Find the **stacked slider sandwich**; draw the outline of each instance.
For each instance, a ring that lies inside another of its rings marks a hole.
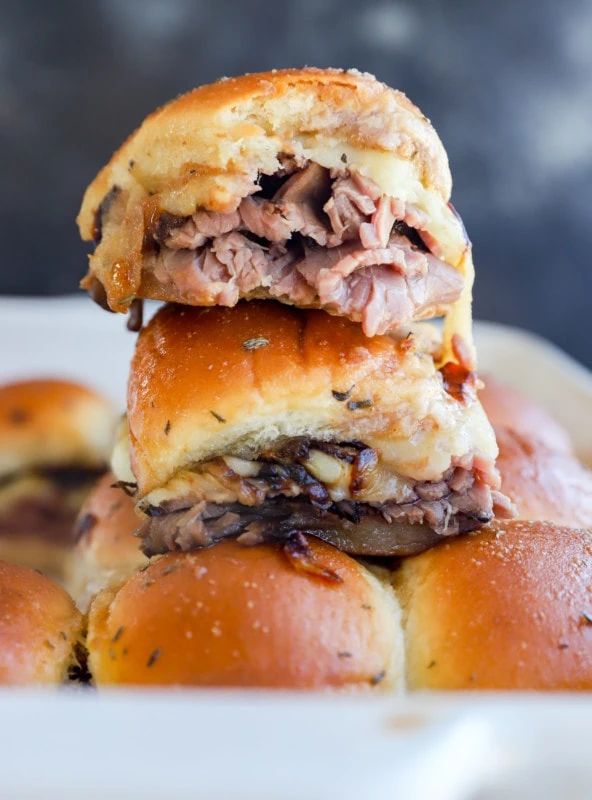
[[[115,423],[115,413],[109,402],[91,389],[70,381],[51,379],[36,379],[13,382],[0,386],[0,559],[26,565],[57,577],[63,577],[64,563],[73,544],[72,530],[76,516],[88,492],[107,467]]]
[[[130,373],[127,416],[112,459],[118,481],[134,496],[144,554],[162,557],[126,582],[107,586],[91,607],[88,645],[97,681],[308,686],[397,685],[402,672],[396,601],[383,571],[371,570],[352,557],[410,556],[513,511],[498,487],[495,436],[478,400],[471,323],[472,259],[463,225],[449,202],[451,183],[446,154],[431,125],[405,97],[361,73],[311,69],[246,76],[199,88],[151,115],[114,156],[87,190],[78,221],[84,238],[96,242],[84,286],[107,308],[130,313],[131,328],[140,328],[143,298],[168,302],[140,333]],[[445,317],[442,335],[424,319]],[[318,652],[313,664],[302,652]]]

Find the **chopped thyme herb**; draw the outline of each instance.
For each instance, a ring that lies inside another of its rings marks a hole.
[[[349,651],[340,651],[336,654],[341,658],[349,658],[353,657],[353,654]]]
[[[161,653],[161,648],[156,648],[150,655],[147,662],[146,666],[149,668],[152,667],[159,657]]]
[[[344,402],[344,401],[348,400],[355,385],[354,383],[347,391],[341,392],[336,390],[332,390],[332,394],[335,399],[340,402]]]
[[[124,630],[124,626],[120,626],[115,633],[111,640],[112,644],[118,641],[122,634]]]
[[[581,615],[586,622],[587,623],[592,625],[592,613],[584,611],[583,612],[582,610]]]
[[[364,399],[366,400],[355,401],[349,400],[346,407],[350,410],[355,410],[369,408],[373,406],[373,401],[370,399]]]
[[[226,419],[215,411],[214,410],[210,410],[210,414],[220,423],[225,423]]]
[[[243,342],[243,348],[248,351],[252,350],[256,350],[266,346],[271,342],[269,340],[263,337],[258,337],[249,339]]]
[[[135,160],[132,159],[129,162],[128,167],[131,171],[135,165]]]
[[[362,604],[362,606],[361,606],[363,610],[372,610],[372,606],[369,604]]]
[[[346,153],[342,153],[340,161],[341,160],[345,165],[348,161]]]
[[[170,420],[167,420],[164,430],[164,434],[168,436],[169,432],[170,432],[171,426]]]
[[[65,641],[67,641],[67,635],[64,631],[60,631],[60,634],[61,638]]]
[[[427,669],[432,669],[436,664],[436,662],[437,661],[433,660],[428,664]]]
[[[560,642],[558,646],[560,650],[561,649],[567,649],[569,646],[570,645],[566,642]]]
[[[167,575],[178,569],[180,565],[176,563],[175,563],[166,567],[163,571],[163,576]]]
[[[378,685],[385,677],[386,675],[386,671],[382,670],[371,678],[370,681],[371,685],[374,686]]]

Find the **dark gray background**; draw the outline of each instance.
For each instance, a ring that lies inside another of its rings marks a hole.
[[[196,85],[222,76],[275,67],[305,65],[358,67],[405,91],[432,120],[448,149],[455,185],[453,198],[474,243],[477,277],[475,310],[478,317],[518,324],[547,336],[592,367],[588,317],[592,282],[589,253],[592,236],[592,2],[585,0],[446,0],[296,0],[284,2],[269,0],[132,0],[0,2],[0,150],[2,161],[0,294],[54,294],[72,291],[85,270],[85,247],[79,242],[73,222],[84,188],[122,140],[155,106]]]

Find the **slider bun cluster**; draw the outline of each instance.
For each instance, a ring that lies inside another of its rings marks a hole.
[[[491,387],[484,394],[503,449],[498,471],[495,432],[480,402],[471,314],[473,268],[470,241],[450,201],[451,181],[446,154],[429,121],[403,95],[356,71],[304,69],[242,76],[197,89],[150,115],[106,165],[86,191],[78,221],[83,238],[95,244],[83,285],[103,307],[129,314],[128,327],[140,331],[130,370],[126,419],[120,427],[111,463],[114,474],[95,490],[79,517],[77,543],[69,572],[72,593],[88,611],[86,645],[90,672],[96,685],[263,687],[373,692],[431,689],[487,688],[582,689],[591,685],[590,536],[587,529],[588,478],[561,430],[540,411]],[[143,327],[143,300],[164,300],[167,304]],[[536,493],[540,468],[545,470],[546,497]],[[444,316],[441,330],[427,321]]]
[[[568,434],[549,416],[542,426],[528,427],[529,418],[545,420],[545,411],[511,389],[517,408],[498,429],[503,486],[515,499],[521,519],[496,522],[474,534],[452,538],[419,555],[377,565],[354,559],[310,536],[290,553],[276,543],[246,548],[229,539],[207,549],[161,556],[130,578],[114,580],[96,596],[89,613],[87,645],[91,672],[97,685],[271,686],[297,689],[319,687],[362,692],[481,689],[586,690],[592,686],[591,535],[569,520],[560,525],[528,518],[529,513],[515,491],[514,477],[503,459],[509,455],[502,436],[511,435],[529,443],[517,462],[526,471],[521,491],[537,495],[541,448],[557,457],[548,460],[546,493],[532,513],[547,514],[554,508],[568,518],[577,505],[561,502],[574,490],[566,459],[588,474],[575,458],[543,444],[559,432],[571,452]],[[138,553],[132,499],[117,489],[109,489],[127,504],[127,530],[122,523],[117,541]],[[111,553],[112,534],[99,524],[94,529],[98,553],[103,537]],[[571,500],[589,498],[589,490],[583,485]],[[490,417],[499,419],[495,406],[485,400]],[[89,504],[100,514],[101,502]]]
[[[366,692],[475,689],[584,690],[592,688],[592,538],[587,530],[562,527],[550,523],[515,520],[492,524],[477,534],[454,538],[388,569],[368,566],[311,537],[306,539],[305,563],[295,566],[279,545],[267,544],[245,549],[230,539],[202,551],[166,554],[132,577],[99,593],[91,605],[88,621],[89,668],[97,685],[269,687],[297,689],[328,687],[334,690]]]

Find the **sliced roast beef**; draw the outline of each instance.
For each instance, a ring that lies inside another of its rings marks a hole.
[[[234,305],[242,296],[266,294],[300,306],[320,307],[363,323],[365,334],[372,336],[433,313],[459,298],[464,280],[460,272],[437,257],[438,245],[428,232],[428,217],[415,206],[384,195],[373,181],[354,171],[332,172],[312,162],[300,170],[284,170],[277,177],[274,193],[244,197],[236,211],[223,214],[199,210],[184,222],[176,219],[174,225],[157,226],[155,237],[160,246],[150,266],[159,282],[173,288],[180,300],[195,304]]]
[[[302,251],[277,245],[267,248],[234,231],[214,239],[211,246],[197,250],[172,250],[165,248],[155,255],[154,275],[161,283],[174,286],[178,292],[195,304],[234,306],[240,298],[263,288],[272,296],[300,306],[323,307],[338,315],[362,322],[366,336],[380,334],[414,319],[425,317],[435,312],[440,305],[455,301],[462,288],[462,275],[444,262],[411,246],[404,237],[394,233],[385,248],[365,250],[357,239],[335,248],[305,245]]]
[[[367,506],[358,522],[354,523],[335,513],[327,513],[300,499],[276,499],[255,507],[240,506],[236,504],[225,506],[207,505],[206,517],[200,517],[191,508],[189,512],[175,512],[162,517],[149,518],[137,534],[142,537],[142,550],[150,556],[172,551],[198,549],[209,546],[227,536],[239,536],[239,541],[247,545],[255,545],[264,541],[287,541],[303,532],[325,540],[347,553],[369,556],[403,556],[422,552],[437,543],[442,538],[426,525],[387,522],[379,511]],[[468,523],[468,531],[479,523]]]
[[[441,538],[473,530],[492,519],[494,502],[501,516],[511,515],[512,508],[496,490],[498,476],[490,469],[485,473],[463,466],[452,466],[438,482],[403,480],[396,494],[389,493],[385,502],[363,502],[355,500],[367,479],[375,483],[379,461],[375,452],[361,443],[317,442],[301,436],[252,462],[248,477],[242,477],[221,458],[200,467],[207,476],[207,493],[201,495],[194,484],[185,497],[144,508],[148,518],[139,531],[147,556],[173,550],[186,550],[208,546],[222,537],[241,535],[241,541],[251,544],[271,538],[287,538],[296,533],[309,533],[331,541],[345,551],[360,555],[407,555],[428,548]],[[333,501],[330,488],[310,473],[307,466],[312,453],[319,450],[351,466],[349,499]],[[216,503],[207,501],[216,496]]]

